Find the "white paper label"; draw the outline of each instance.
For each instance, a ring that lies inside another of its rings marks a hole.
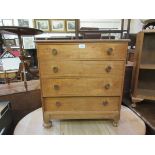
[[[79,48],[85,48],[85,44],[79,44]]]

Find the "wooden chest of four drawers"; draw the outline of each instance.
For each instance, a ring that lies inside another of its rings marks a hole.
[[[112,119],[115,126],[120,118],[120,105],[121,105],[125,66],[126,60],[126,56],[128,44],[128,40],[69,40],[57,41],[37,41],[38,60],[39,64],[41,87],[44,127],[51,127],[51,119]]]

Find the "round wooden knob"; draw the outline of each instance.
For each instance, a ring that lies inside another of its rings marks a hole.
[[[107,106],[108,105],[108,101],[103,101],[102,104],[103,106]]]
[[[110,84],[106,84],[105,87],[105,89],[109,89],[110,88]]]
[[[59,85],[54,85],[54,89],[57,90],[61,89],[60,88]]]
[[[52,53],[53,55],[57,55],[57,53],[58,53],[56,49],[52,49]]]
[[[107,66],[105,70],[107,71],[105,72],[110,72],[112,69],[113,68],[109,65],[110,66]]]
[[[57,107],[60,107],[62,105],[61,102],[58,101],[55,103]]]
[[[53,67],[53,72],[56,73],[58,72],[58,67]]]
[[[112,54],[113,50],[113,48],[108,48],[107,50],[107,54],[110,55]]]

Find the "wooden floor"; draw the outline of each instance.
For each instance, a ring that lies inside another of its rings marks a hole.
[[[24,84],[25,83],[21,82],[10,83],[10,85],[6,84],[0,84],[0,101],[10,101],[11,105],[13,122],[10,127],[10,130],[8,130],[7,134],[12,135],[15,127],[20,120],[29,113],[41,107],[41,97],[40,88],[40,84],[39,80],[31,80],[33,81],[28,81],[28,91],[25,90]]]
[[[42,125],[42,112],[41,108],[38,109],[24,117],[17,125],[14,131],[15,136],[16,135],[141,135],[145,134],[145,125],[143,121],[133,112],[128,108],[124,106],[122,106],[121,111],[121,118],[118,127],[113,127],[112,122],[113,121],[107,120],[71,120],[53,121],[53,127],[49,129],[45,129]]]

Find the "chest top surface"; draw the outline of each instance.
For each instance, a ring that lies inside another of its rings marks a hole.
[[[49,43],[47,44],[52,43],[126,43],[130,42],[130,39],[120,39],[116,40],[112,39],[78,39],[74,40],[36,40],[34,41],[38,44],[44,44]]]

